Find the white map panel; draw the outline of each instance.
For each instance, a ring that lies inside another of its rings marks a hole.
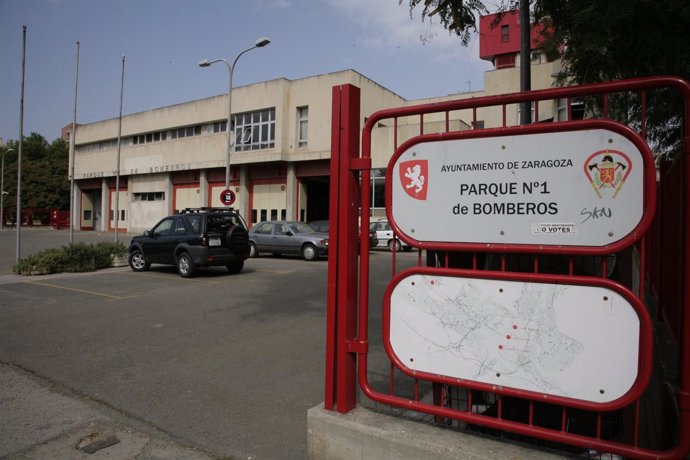
[[[632,305],[622,295],[608,288],[598,287],[437,276],[416,273],[403,278],[392,290],[390,300],[390,344],[397,358],[411,370],[600,403],[616,400],[627,393],[637,378],[640,329],[640,320]]]

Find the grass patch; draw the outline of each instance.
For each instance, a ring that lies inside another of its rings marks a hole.
[[[101,242],[90,244],[80,242],[63,246],[59,248],[53,248],[42,251],[21,259],[13,268],[13,273],[25,275],[40,275],[65,272],[88,272],[111,267],[113,258],[127,255],[127,248],[123,243]]]

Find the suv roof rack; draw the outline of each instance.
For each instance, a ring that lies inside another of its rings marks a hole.
[[[186,208],[180,211],[180,214],[196,213],[209,212],[219,212],[230,213],[235,212],[235,209],[231,207],[200,207],[198,208]]]

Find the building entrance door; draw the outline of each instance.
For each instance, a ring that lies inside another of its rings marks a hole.
[[[307,217],[307,221],[326,220],[329,218],[329,197],[330,181],[329,176],[316,176],[312,177],[304,178],[302,180],[306,187],[306,194],[307,198],[306,203]]]
[[[99,190],[93,192],[93,229],[96,231],[102,231],[102,192]]]

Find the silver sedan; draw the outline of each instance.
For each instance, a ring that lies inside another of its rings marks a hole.
[[[313,228],[305,223],[296,221],[266,221],[254,225],[249,232],[250,257],[258,257],[260,253],[270,253],[275,255],[288,254],[301,255],[304,260],[312,261],[317,259],[321,256],[326,256],[328,252],[328,234],[316,232]]]

